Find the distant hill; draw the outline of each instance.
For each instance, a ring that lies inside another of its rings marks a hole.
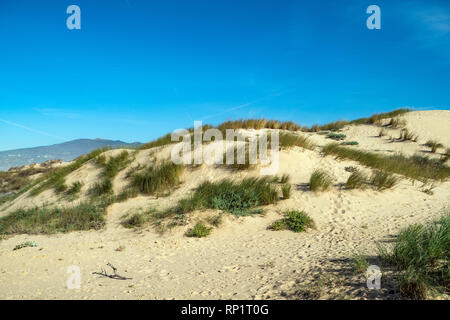
[[[101,139],[80,139],[53,145],[5,151],[0,151],[0,171],[5,171],[12,167],[27,165],[34,163],[41,163],[47,161],[47,160],[60,159],[64,161],[70,161],[95,149],[108,146],[113,148],[138,146],[142,143],[128,143],[121,141],[116,141]]]

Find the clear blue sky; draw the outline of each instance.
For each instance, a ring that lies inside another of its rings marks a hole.
[[[145,142],[177,128],[192,127],[194,119],[215,124],[231,118],[263,117],[294,121],[306,125],[346,118],[350,119],[402,107],[450,109],[450,1],[404,1],[354,0],[330,1],[198,0],[107,0],[62,0],[48,1],[0,0],[0,150],[51,144],[78,138],[101,138]],[[367,30],[366,25],[366,7],[375,3],[381,7],[381,30]],[[66,9],[71,3],[81,7],[81,30],[68,30],[66,26]]]

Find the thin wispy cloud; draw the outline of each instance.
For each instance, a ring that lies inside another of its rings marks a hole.
[[[26,130],[30,132],[36,133],[38,134],[47,136],[61,140],[65,140],[65,139],[46,132],[28,127],[18,123],[7,120],[0,118],[0,122]]]
[[[288,92],[290,92],[294,90],[289,90],[287,91],[274,93],[259,99],[249,102],[233,107],[224,110],[218,113],[214,114],[207,115],[205,116],[201,119],[202,121],[207,119],[216,117],[225,114],[244,108],[257,103],[263,101],[272,97],[278,97]]]
[[[411,1],[413,2],[403,3],[398,5],[397,8],[399,14],[405,22],[411,29],[413,31],[410,40],[425,49],[431,50],[444,57],[447,63],[450,63],[450,49],[449,45],[450,39],[450,3],[447,3],[439,1]]]

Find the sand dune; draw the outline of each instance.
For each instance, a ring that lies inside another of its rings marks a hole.
[[[121,203],[115,203],[108,208],[106,228],[99,231],[87,231],[53,235],[16,235],[0,242],[0,299],[266,299],[287,299],[286,293],[309,283],[323,272],[340,266],[339,259],[347,259],[355,252],[376,254],[376,241],[386,241],[404,227],[413,223],[422,223],[437,218],[450,204],[450,181],[436,183],[432,196],[421,191],[422,184],[404,178],[393,190],[379,192],[372,190],[346,190],[341,187],[350,174],[344,169],[351,165],[367,172],[372,171],[353,161],[337,160],[331,156],[323,157],[318,146],[315,151],[296,147],[280,152],[280,167],[278,175],[289,174],[293,189],[291,198],[266,207],[263,215],[244,217],[225,215],[225,222],[207,238],[196,239],[184,237],[184,233],[201,217],[216,213],[212,210],[189,213],[188,225],[175,228],[162,235],[150,227],[139,230],[126,229],[120,223],[123,216],[150,208],[164,209],[190,194],[204,180],[216,181],[226,177],[237,178],[259,175],[259,169],[233,173],[226,169],[206,165],[186,169],[182,176],[183,183],[167,197],[138,196]],[[409,129],[419,136],[418,142],[390,142],[387,137],[377,137],[380,127],[369,125],[347,125],[341,132],[347,135],[346,141],[358,141],[356,148],[386,154],[400,153],[411,155],[418,153],[433,156],[423,144],[429,139],[436,139],[450,148],[450,111],[419,111],[403,115]],[[25,193],[12,202],[0,206],[0,216],[4,216],[18,209],[39,206],[73,205],[88,198],[87,191],[99,178],[102,170],[92,163],[87,163],[67,176],[67,184],[83,181],[81,197],[73,202],[63,199],[49,189],[34,198]],[[298,234],[290,231],[271,232],[266,227],[288,209],[302,209],[309,213],[317,225],[317,229]],[[126,176],[128,168],[147,164],[151,158],[165,159],[170,156],[171,145],[160,148],[138,151],[130,150],[134,160],[114,178],[114,192],[118,194],[129,186]],[[333,176],[334,184],[330,191],[316,194],[305,188],[313,171],[318,168],[325,169]],[[66,288],[67,268],[72,265],[81,266],[82,289],[70,290]],[[116,280],[95,275],[109,263],[113,264],[121,275],[132,278],[128,280]],[[358,298],[366,297],[344,286],[335,290],[343,297]],[[319,147],[331,142],[325,135],[307,133]],[[14,246],[25,241],[36,241],[37,247],[13,251]],[[385,129],[394,136],[398,136],[401,129]],[[356,279],[365,291],[365,277]],[[118,155],[122,150],[110,150],[105,155]]]

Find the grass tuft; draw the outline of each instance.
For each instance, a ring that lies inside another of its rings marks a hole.
[[[180,176],[183,171],[183,165],[177,165],[170,161],[165,161],[157,165],[151,166],[147,168],[142,172],[135,173],[132,177],[131,186],[137,189],[139,192],[152,195],[158,193],[167,191],[176,186],[180,185]]]
[[[289,199],[291,194],[291,184],[287,183],[286,183],[282,185],[281,188],[283,199]]]
[[[377,170],[373,173],[373,174],[370,180],[371,184],[375,187],[376,190],[381,191],[387,189],[389,189],[393,187],[398,183],[399,179],[391,174],[383,171]]]
[[[332,179],[329,174],[322,170],[315,170],[312,174],[309,182],[310,190],[315,192],[328,190],[331,187],[332,183]]]
[[[399,283],[400,291],[403,296],[415,299],[426,299],[432,291],[443,292],[449,293],[450,289],[450,273],[449,269],[450,247],[450,213],[446,213],[439,220],[427,225],[412,225],[401,231],[395,240],[391,251],[379,245],[379,252],[383,261],[396,267],[401,273],[399,279]]]
[[[437,149],[445,147],[442,144],[435,140],[429,140],[424,144],[427,146],[431,148],[431,152],[434,153],[436,153]]]
[[[347,180],[345,186],[348,189],[363,189],[367,188],[368,177],[364,174],[358,171],[356,171],[351,174]]]
[[[267,228],[275,231],[286,230],[290,230],[296,232],[300,232],[304,231],[308,228],[316,229],[316,227],[314,222],[312,218],[306,213],[302,211],[292,210],[293,211],[288,211],[284,214],[284,218],[276,221]]]
[[[208,236],[211,233],[213,228],[211,227],[206,226],[204,223],[200,222],[198,222],[193,228],[186,232],[186,236],[191,237],[195,237],[200,238]]]

